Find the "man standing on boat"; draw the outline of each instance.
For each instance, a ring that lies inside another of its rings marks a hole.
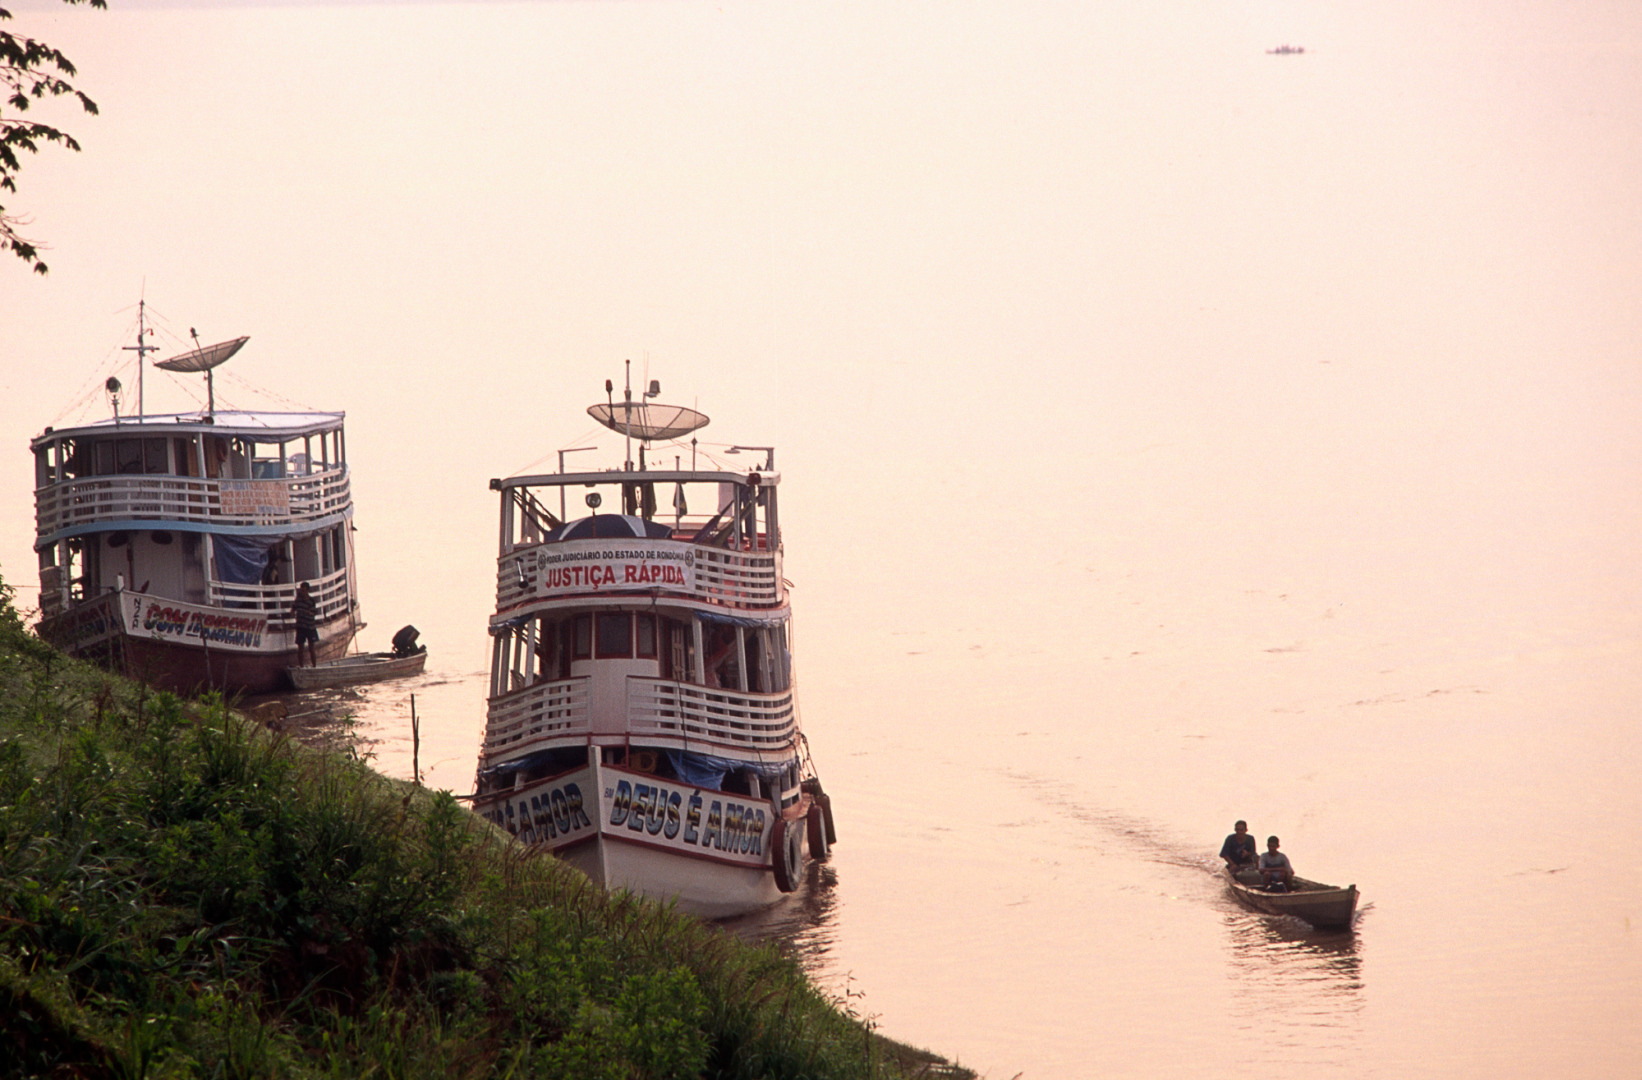
[[[1234,874],[1239,870],[1254,865],[1256,858],[1256,845],[1253,837],[1249,835],[1246,821],[1238,820],[1234,826],[1234,833],[1227,836],[1218,856],[1226,862],[1227,869]]]
[[[1267,852],[1260,854],[1259,866],[1264,884],[1270,891],[1287,891],[1293,878],[1293,871],[1288,857],[1279,851],[1280,842],[1278,837],[1274,835],[1267,838]]]
[[[317,626],[317,604],[311,593],[309,583],[303,580],[299,585],[292,609],[292,615],[296,629],[296,641],[298,666],[314,667],[317,663],[315,651],[318,639]],[[307,648],[307,664],[302,663],[303,647],[306,642]]]

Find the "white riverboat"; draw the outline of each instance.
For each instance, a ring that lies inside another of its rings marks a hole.
[[[45,431],[31,442],[36,471],[36,539],[41,586],[39,635],[66,650],[166,689],[188,692],[204,689],[257,693],[280,688],[297,657],[292,609],[299,584],[306,582],[317,604],[319,662],[343,656],[359,625],[350,535],[352,507],[341,412],[271,412],[216,410],[211,371],[239,350],[247,338],[192,349],[154,366],[174,371],[203,373],[207,380],[207,408],[195,413],[145,415],[140,401],[133,415],[119,415],[121,384],[107,380],[114,416],[92,423]],[[140,314],[137,346],[139,373],[149,345]]]
[[[708,917],[731,916],[773,903],[802,884],[808,859],[825,859],[833,839],[831,808],[809,756],[795,706],[789,596],[784,578],[773,448],[735,447],[765,455],[761,466],[743,472],[697,466],[696,444],[679,441],[709,422],[696,410],[653,403],[656,384],[635,403],[630,392],[618,403],[608,399],[588,413],[626,441],[624,460],[608,470],[566,473],[560,472],[490,481],[500,496],[500,544],[487,720],[476,778],[475,810],[525,842],[551,850],[602,886],[676,900],[681,909]],[[588,516],[568,518],[572,499]],[[674,467],[653,468],[658,455]]]

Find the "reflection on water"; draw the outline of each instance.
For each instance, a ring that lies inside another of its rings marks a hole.
[[[790,897],[763,910],[720,921],[722,927],[744,940],[773,943],[783,952],[795,958],[812,978],[823,979],[825,965],[836,943],[838,906],[837,873],[832,866],[812,861],[808,864],[805,883]]]
[[[462,794],[472,790],[474,764],[482,718],[485,673],[453,673],[430,662],[430,668],[419,675],[355,687],[264,695],[243,700],[242,708],[283,710],[284,716],[264,721],[304,743],[352,753],[369,760],[375,769],[394,778],[411,779],[414,760],[426,785]],[[413,738],[411,722],[413,699],[419,725],[419,741]]]
[[[1359,1058],[1364,1006],[1362,939],[1356,931],[1318,931],[1300,919],[1239,912],[1225,915],[1227,976],[1235,987],[1230,1006],[1233,1018],[1262,1033],[1261,1039],[1283,1045],[1285,1061],[1318,1065],[1343,1066]]]
[[[245,697],[239,703],[239,707],[271,730],[288,736],[306,745],[361,756],[369,757],[371,740],[359,731],[355,720],[366,699],[359,689],[342,689],[268,694]]]

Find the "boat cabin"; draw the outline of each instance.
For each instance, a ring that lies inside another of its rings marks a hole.
[[[42,583],[42,613],[48,617],[112,591],[128,589],[200,605],[280,610],[289,606],[296,582],[309,581],[330,608],[345,610],[350,599],[347,587],[351,509],[342,413],[216,413],[212,416],[185,415],[114,419],[65,430],[48,429],[32,442],[36,474],[37,550]]]
[[[493,652],[490,705],[481,787],[522,783],[581,765],[590,743],[604,748],[605,760],[618,764],[630,760],[664,778],[696,775],[705,760],[712,785],[747,793],[798,786],[790,614],[782,573],[777,472],[623,470],[525,476],[491,482],[502,495],[497,614],[492,618]],[[578,502],[586,515],[567,520],[567,510]]]

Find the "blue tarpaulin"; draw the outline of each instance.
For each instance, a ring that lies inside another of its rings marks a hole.
[[[705,623],[717,623],[753,629],[780,625],[784,620],[780,615],[764,618],[722,614],[715,611],[697,611],[697,616]]]
[[[261,583],[262,576],[268,564],[268,554],[271,547],[283,538],[213,534],[213,543],[218,581],[228,584],[256,585]]]
[[[753,772],[766,782],[778,781],[791,768],[792,762],[772,763],[752,763],[686,751],[668,749],[666,754],[680,780],[694,786],[716,789],[721,789],[725,773],[733,771]]]

